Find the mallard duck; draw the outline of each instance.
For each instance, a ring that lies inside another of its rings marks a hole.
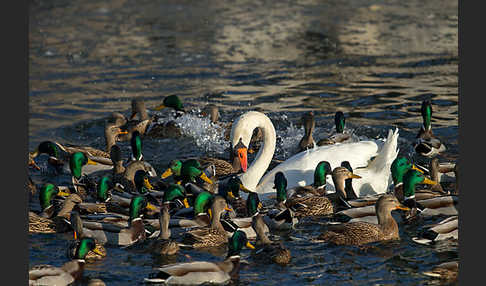
[[[298,147],[298,152],[301,152],[315,147],[316,145],[312,135],[313,131],[315,128],[315,121],[313,112],[312,111],[308,113],[307,113],[302,116],[302,124],[304,128],[305,133],[303,137],[300,141]]]
[[[287,199],[287,181],[284,174],[282,172],[278,172],[275,176],[274,187],[276,190],[276,201],[274,205],[267,209],[266,214],[263,219],[270,229],[275,230],[288,230],[292,228],[297,222],[298,224],[298,219],[294,215],[293,211],[286,207],[285,203]]]
[[[70,217],[70,214],[76,204],[82,202],[81,198],[76,194],[69,194],[59,190],[59,189],[55,184],[49,183],[45,183],[41,188],[39,192],[39,199],[41,210],[39,214],[29,211],[29,233],[52,233],[69,231],[70,227],[69,223],[67,223]],[[61,208],[52,203],[55,196],[60,196],[67,197],[62,203]]]
[[[316,166],[314,172],[314,179],[312,185],[302,186],[297,186],[288,190],[287,191],[288,197],[291,198],[295,196],[299,197],[309,195],[319,196],[323,196],[327,194],[326,188],[327,184],[327,180],[326,179],[327,175],[332,174],[332,170],[330,165],[328,161],[320,161]],[[278,172],[285,178],[285,185],[287,185],[287,180],[282,172]]]
[[[254,247],[248,240],[244,232],[240,231],[235,231],[231,237],[227,239],[228,248],[228,252],[225,260],[221,262],[213,262],[199,261],[182,263],[170,264],[159,268],[155,268],[153,273],[143,281],[147,283],[163,283],[166,285],[198,285],[210,283],[211,284],[226,284],[232,279],[237,279],[240,265],[240,252],[244,246],[254,250]]]
[[[212,201],[211,208],[211,221],[209,227],[200,227],[187,231],[184,235],[184,241],[191,245],[195,248],[212,247],[222,245],[227,242],[227,234],[220,221],[221,215],[224,210],[231,211],[228,207],[225,199],[221,196],[215,196]]]
[[[415,188],[417,184],[427,184],[434,185],[438,183],[430,180],[423,176],[423,174],[410,168],[405,174],[403,178],[403,184],[404,204],[412,209],[408,217],[412,217],[419,212],[419,216],[430,216],[443,214],[444,215],[458,215],[458,197],[455,195],[443,195],[417,201],[415,194]]]
[[[70,157],[73,153],[80,152],[84,153],[89,160],[104,165],[112,166],[112,162],[110,158],[110,151],[112,146],[116,144],[117,138],[119,135],[127,133],[114,124],[106,124],[104,130],[106,145],[106,149],[105,151],[88,146],[84,146],[69,144],[64,144],[54,141],[42,141],[35,150],[29,155],[32,160],[41,154],[47,154],[50,158],[49,162],[53,162],[58,172],[64,167],[67,173],[67,163]]]
[[[447,262],[441,263],[437,265],[432,269],[428,271],[424,271],[423,274],[427,276],[435,278],[439,278],[442,282],[452,283],[456,281],[457,281],[458,274],[459,268],[459,261],[449,261],[451,262]]]
[[[346,193],[344,189],[345,179],[352,178],[362,178],[354,174],[344,167],[336,167],[332,172],[332,178],[337,192],[325,196],[321,195],[310,195],[299,197],[291,197],[286,202],[286,207],[293,208],[297,217],[314,216],[328,215],[336,212],[341,205],[347,206],[346,199]],[[323,167],[318,167],[316,173],[318,174],[322,173]],[[323,160],[322,165],[328,166],[328,162],[324,161]]]
[[[395,209],[408,210],[410,209],[401,204],[396,197],[390,194],[384,194],[378,200],[375,206],[379,224],[375,224],[364,222],[353,222],[336,225],[329,225],[327,230],[317,237],[320,240],[338,245],[361,245],[377,241],[389,240],[394,239],[400,239],[399,234],[398,225],[391,215],[391,211]]]
[[[236,176],[231,176],[226,182],[225,184],[221,183],[218,184],[218,194],[224,197],[229,203],[234,211],[235,215],[238,217],[247,217],[247,209],[246,204],[247,200],[240,196],[240,190],[247,193],[250,191],[245,187],[244,187],[240,179]]]
[[[196,160],[192,159],[182,162],[176,159],[171,161],[168,168],[161,176],[162,179],[165,179],[173,175],[177,183],[184,185],[188,182],[196,183],[196,178],[199,178],[208,183],[213,184],[212,180],[208,178],[205,172],[200,169],[201,167],[200,163]]]
[[[177,212],[179,210],[183,209],[190,208],[190,206],[189,201],[187,197],[185,188],[181,185],[175,184],[170,184],[168,188],[164,191],[163,199],[162,200],[164,204],[168,204],[170,206],[169,210],[173,213]]]
[[[353,137],[352,134],[346,133],[344,132],[345,124],[345,117],[343,112],[339,111],[337,111],[334,118],[335,124],[335,129],[336,133],[332,135],[327,138],[322,139],[317,142],[317,146],[331,145],[333,144],[340,143],[344,143],[357,142],[358,140]]]
[[[275,243],[269,239],[265,232],[265,223],[263,219],[264,215],[259,213],[252,216],[252,227],[256,233],[257,237],[255,245],[256,247],[252,254],[257,260],[265,262],[273,262],[280,265],[285,265],[290,263],[291,257],[291,252],[284,246],[282,242]]]
[[[180,247],[178,243],[170,239],[171,233],[169,226],[170,221],[169,208],[169,203],[164,203],[161,209],[161,212],[159,216],[160,231],[158,237],[149,244],[149,248],[152,253],[156,253],[162,255],[173,255],[178,252]]]
[[[445,219],[434,225],[428,227],[423,231],[422,231],[420,235],[416,237],[412,237],[412,240],[418,243],[423,244],[432,244],[438,241],[450,239],[458,240],[458,215],[450,217]]]
[[[73,229],[73,235],[74,239],[70,244],[67,252],[69,259],[75,259],[76,254],[76,250],[78,247],[82,239],[84,238],[83,233],[83,222],[80,217],[79,212],[73,211],[70,219],[71,225]],[[104,246],[95,240],[96,247],[97,251],[90,250],[85,256],[85,260],[88,261],[100,260],[107,256],[107,252]]]
[[[82,278],[85,264],[85,257],[91,250],[98,252],[94,239],[90,238],[82,238],[77,247],[74,259],[66,263],[60,267],[56,267],[51,265],[36,265],[29,269],[29,285],[68,285]]]
[[[431,158],[442,152],[444,152],[446,149],[445,145],[433,134],[431,126],[432,109],[432,105],[430,100],[423,100],[421,108],[421,112],[423,120],[423,124],[416,137],[417,138],[414,146],[415,152],[425,157]]]
[[[143,212],[147,207],[147,199],[141,195],[132,197],[129,208],[128,228],[121,228],[116,226],[102,225],[94,223],[83,222],[83,226],[82,230],[79,230],[81,236],[94,238],[98,242],[103,245],[124,246],[128,246],[133,244],[146,238],[146,231],[141,217]]]

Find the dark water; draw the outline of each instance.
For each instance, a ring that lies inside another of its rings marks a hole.
[[[129,112],[131,98],[143,96],[149,108],[156,106],[167,95],[178,94],[193,114],[177,119],[187,136],[181,139],[145,139],[144,154],[159,172],[174,158],[207,153],[221,155],[229,144],[214,125],[196,115],[208,102],[219,106],[223,122],[231,121],[246,110],[261,108],[274,122],[279,137],[276,158],[286,159],[304,131],[297,122],[304,111],[314,110],[317,126],[314,137],[320,139],[332,130],[334,112],[341,109],[346,115],[348,128],[365,137],[384,136],[392,126],[400,129],[399,145],[401,154],[409,155],[411,143],[421,124],[420,107],[422,99],[431,97],[434,111],[432,122],[435,133],[447,143],[448,150],[439,158],[444,161],[458,159],[458,12],[457,1],[279,1],[147,1],[114,0],[110,1],[48,1],[32,0],[30,5],[29,58],[29,140],[29,147],[32,151],[40,141],[48,139],[104,147],[103,128],[105,118],[113,111]],[[430,279],[419,273],[434,265],[457,257],[457,243],[444,243],[433,246],[418,245],[410,240],[422,226],[406,226],[401,229],[402,241],[376,244],[368,250],[351,247],[334,247],[308,242],[306,238],[317,235],[321,228],[318,220],[304,220],[291,234],[281,234],[294,257],[290,266],[257,265],[249,258],[250,265],[240,271],[242,284],[272,284],[413,285],[431,283]],[[133,285],[142,281],[153,267],[167,262],[151,255],[108,247],[108,258],[87,267],[85,275],[100,278],[110,285]],[[67,235],[29,235],[30,265],[45,263],[60,265],[66,260]],[[218,260],[225,256],[194,251],[186,251],[194,259]],[[187,257],[179,253],[174,261],[188,261]],[[165,117],[173,116],[169,111],[159,113]],[[435,218],[424,223],[439,221]]]

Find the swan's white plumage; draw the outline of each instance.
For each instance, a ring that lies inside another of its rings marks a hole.
[[[390,130],[386,141],[378,140],[372,140],[323,146],[307,150],[294,155],[265,174],[275,151],[276,137],[274,126],[267,116],[259,112],[251,111],[240,116],[235,122],[231,131],[231,141],[234,147],[240,139],[248,147],[254,127],[260,127],[263,132],[264,142],[255,159],[249,167],[246,173],[239,175],[244,186],[261,194],[275,192],[274,185],[274,177],[277,172],[282,171],[286,177],[288,183],[287,188],[309,185],[313,183],[313,176],[315,168],[320,161],[328,161],[332,168],[340,166],[342,161],[348,161],[353,169],[353,172],[363,178],[353,180],[353,188],[359,197],[386,192],[391,181],[390,166],[398,153],[397,143],[398,139],[398,128],[394,132]],[[333,188],[333,182],[329,178],[328,183]]]

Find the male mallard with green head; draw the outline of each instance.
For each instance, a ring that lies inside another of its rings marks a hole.
[[[335,129],[336,133],[327,138],[322,139],[317,142],[317,145],[320,146],[326,145],[330,145],[338,143],[343,143],[354,142],[353,139],[352,135],[344,132],[345,124],[345,117],[343,112],[339,111],[337,111],[334,118],[335,124]]]
[[[96,245],[94,239],[86,237],[82,239],[77,246],[75,255],[73,260],[66,262],[62,267],[57,267],[50,265],[36,265],[29,269],[29,285],[67,285],[72,283],[81,279],[83,275],[85,263],[85,257],[91,249],[97,253]]]
[[[423,120],[423,124],[417,135],[416,140],[414,147],[415,151],[419,154],[425,157],[431,158],[442,152],[446,150],[445,145],[433,134],[431,126],[432,109],[432,105],[430,100],[423,100],[421,108],[421,112]]]
[[[409,209],[401,204],[396,197],[390,194],[385,194],[380,197],[376,203],[375,207],[378,220],[378,224],[374,224],[366,222],[353,222],[336,225],[329,225],[327,230],[317,237],[320,240],[338,245],[361,245],[377,241],[400,239],[398,226],[391,214],[391,211],[396,209],[409,210]]]
[[[145,278],[143,282],[150,283],[163,283],[167,285],[200,285],[209,283],[212,284],[225,284],[234,279],[238,278],[238,274],[240,265],[240,252],[244,246],[254,250],[254,247],[248,240],[244,232],[240,231],[235,231],[231,237],[226,240],[228,247],[228,251],[226,259],[221,262],[214,262],[198,261],[182,263],[170,264],[153,270],[157,271],[151,274],[149,278]]]

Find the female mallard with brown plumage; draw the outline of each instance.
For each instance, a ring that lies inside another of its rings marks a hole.
[[[409,210],[409,209],[401,204],[396,197],[390,194],[384,194],[378,200],[375,206],[378,219],[378,224],[374,224],[365,222],[353,222],[334,225],[329,225],[327,230],[316,238],[320,240],[338,245],[361,245],[373,242],[387,240],[400,239],[398,226],[391,214],[391,211],[396,209]]]
[[[415,152],[425,157],[431,158],[442,152],[446,150],[445,145],[433,134],[431,126],[432,109],[432,105],[430,100],[423,100],[421,108],[421,112],[423,120],[423,124],[416,137],[416,141],[414,146]]]
[[[94,239],[90,238],[82,238],[77,246],[74,257],[71,261],[67,262],[60,267],[56,267],[51,265],[36,265],[29,269],[29,285],[67,285],[72,283],[81,279],[83,275],[85,263],[86,263],[85,258],[89,251],[94,250],[92,251],[98,252]]]
[[[263,219],[264,215],[260,213],[256,213],[252,218],[252,227],[256,233],[257,237],[255,245],[256,247],[252,255],[258,260],[266,262],[270,261],[280,265],[285,265],[289,263],[291,259],[291,255],[290,251],[284,246],[282,242],[274,242],[269,239],[265,232],[266,225]]]
[[[315,128],[315,121],[313,112],[312,111],[308,113],[305,113],[302,117],[302,124],[304,128],[305,133],[303,137],[300,141],[298,147],[298,152],[301,152],[308,149],[315,148],[316,144],[313,138],[312,134]]]
[[[148,247],[152,253],[156,253],[162,255],[173,255],[177,253],[180,248],[178,243],[170,239],[171,233],[169,226],[170,220],[169,207],[169,203],[164,203],[161,209],[161,212],[159,216],[160,232],[156,239],[150,242]]]
[[[226,201],[222,196],[215,196],[212,201],[211,208],[211,221],[209,227],[201,227],[190,230],[184,234],[184,242],[191,245],[195,248],[212,247],[222,245],[227,242],[227,234],[220,221],[221,216],[224,210],[233,211],[228,208]]]
[[[301,197],[293,196],[286,201],[286,206],[294,210],[297,217],[327,215],[334,213],[343,205],[347,208],[346,201],[345,180],[349,178],[362,178],[354,174],[344,167],[336,167],[332,172],[332,178],[335,186],[336,192],[328,195],[305,195]],[[325,168],[318,165],[316,169],[315,178],[322,178],[322,171]],[[318,163],[326,166],[330,165],[325,161]]]

